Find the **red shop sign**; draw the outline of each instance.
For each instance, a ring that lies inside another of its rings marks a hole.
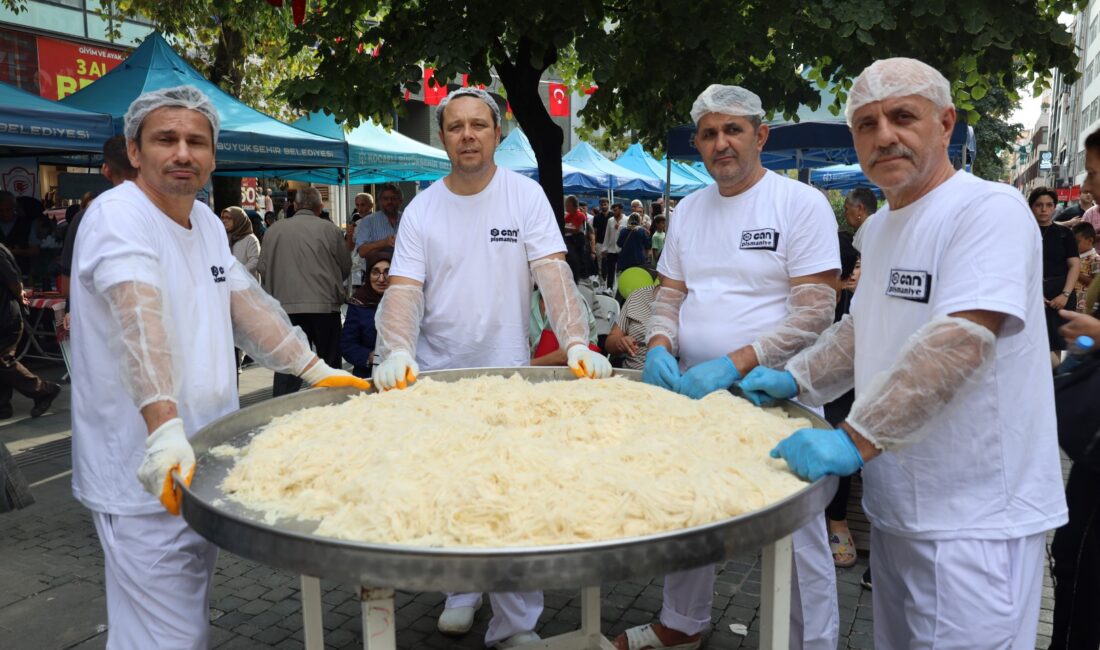
[[[87,45],[38,36],[37,41],[40,95],[51,100],[57,100],[72,94],[101,77],[128,57],[125,51],[93,45]]]

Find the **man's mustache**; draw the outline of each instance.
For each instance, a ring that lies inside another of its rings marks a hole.
[[[906,147],[899,145],[894,145],[877,150],[871,157],[869,161],[869,166],[874,166],[881,158],[888,157],[901,157],[911,161],[914,159],[914,152]]]

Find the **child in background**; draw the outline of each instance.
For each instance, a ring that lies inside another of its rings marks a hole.
[[[655,268],[658,261],[665,242],[667,223],[666,217],[662,216],[657,216],[652,221],[653,233],[651,239],[651,252],[652,264]]]
[[[1076,290],[1078,297],[1077,312],[1091,314],[1094,309],[1094,304],[1088,304],[1088,289],[1100,270],[1100,256],[1094,248],[1096,232],[1093,226],[1086,222],[1080,222],[1073,226],[1072,230],[1075,236],[1080,259],[1079,275],[1076,284]],[[1096,300],[1094,295],[1092,302]]]

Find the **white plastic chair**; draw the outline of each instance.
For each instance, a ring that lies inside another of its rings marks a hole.
[[[613,297],[598,294],[594,296],[595,302],[593,306],[593,312],[596,322],[596,332],[598,336],[605,336],[610,333],[612,327],[617,320],[620,312],[620,307],[617,301]]]

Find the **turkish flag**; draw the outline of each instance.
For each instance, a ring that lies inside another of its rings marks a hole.
[[[551,116],[565,117],[569,116],[569,95],[565,85],[557,83],[549,83],[549,112]]]
[[[448,92],[446,84],[440,85],[434,78],[434,68],[424,68],[424,74],[423,91],[424,103],[427,105],[438,105]]]
[[[300,25],[304,21],[306,10],[306,0],[293,0],[292,7],[293,21],[296,26]]]
[[[595,85],[587,87],[584,91],[584,94],[591,96],[593,94],[598,90],[598,86]]]

